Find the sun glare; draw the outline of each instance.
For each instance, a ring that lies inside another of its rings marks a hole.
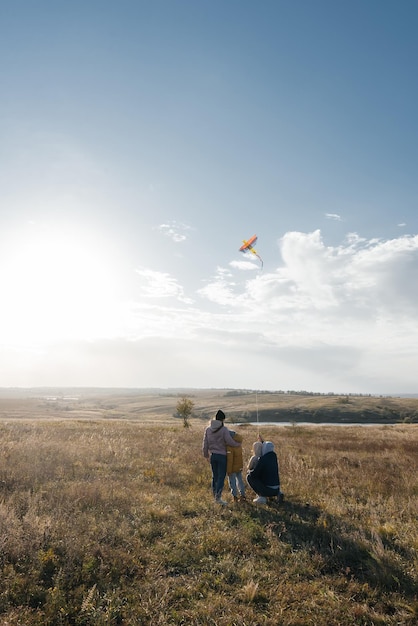
[[[116,276],[111,263],[105,253],[104,245],[100,246],[93,234],[72,228],[42,229],[32,227],[24,236],[9,240],[7,248],[3,248],[0,261],[0,280],[3,305],[0,314],[1,323],[0,336],[3,341],[17,345],[36,344],[59,340],[89,339],[108,334],[112,325],[111,318],[115,308],[115,296]]]

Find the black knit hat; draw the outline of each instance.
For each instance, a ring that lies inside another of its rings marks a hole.
[[[216,420],[221,421],[225,420],[226,417],[223,411],[222,410],[218,410],[216,414]]]

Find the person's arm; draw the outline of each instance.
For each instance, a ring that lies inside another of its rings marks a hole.
[[[208,444],[207,431],[205,430],[202,447],[202,452],[204,457],[207,459],[209,458],[209,451]]]
[[[241,445],[241,443],[235,441],[232,437],[228,429],[224,427],[224,439],[225,443],[229,446],[236,447],[240,447]]]
[[[255,466],[250,472],[250,473],[254,478],[261,479],[263,466],[264,466],[264,462],[263,457],[260,457],[260,458]]]
[[[227,474],[228,476],[231,472],[233,465],[233,461],[235,452],[229,447],[227,449]]]

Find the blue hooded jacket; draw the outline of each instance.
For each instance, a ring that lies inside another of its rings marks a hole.
[[[279,468],[278,463],[277,456],[274,450],[274,443],[267,441],[263,443],[262,451],[262,455],[254,469],[250,471],[251,476],[258,479],[265,485],[272,488],[280,488]]]

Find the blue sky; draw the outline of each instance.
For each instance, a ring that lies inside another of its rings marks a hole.
[[[250,1],[244,0],[78,1],[4,1],[0,5],[0,66],[2,86],[0,105],[0,346],[0,386],[225,387],[375,393],[417,393],[418,343],[417,317],[418,215],[418,84],[416,78],[418,7],[416,1]],[[242,240],[258,234],[257,249],[265,264],[238,251]]]

